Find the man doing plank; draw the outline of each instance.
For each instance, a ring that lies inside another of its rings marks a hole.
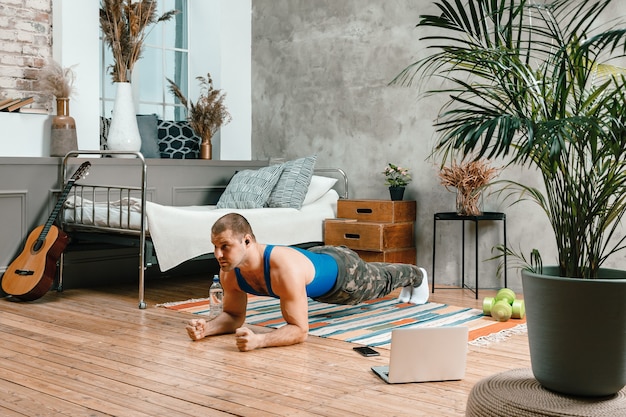
[[[186,328],[191,340],[199,340],[207,336],[230,333],[234,333],[238,350],[247,351],[263,347],[291,345],[305,341],[308,333],[308,298],[327,303],[338,304],[355,304],[387,295],[396,288],[403,287],[399,297],[400,301],[423,305],[428,299],[429,293],[426,271],[414,265],[371,262],[364,262],[354,251],[342,246],[319,246],[306,250],[294,247],[268,245],[257,242],[251,227],[244,217],[234,212],[219,218],[211,229],[211,240],[215,247],[214,254],[220,266],[220,280],[224,289],[223,312],[211,321],[200,319],[190,320]],[[271,332],[258,334],[243,326],[246,316],[248,294],[271,296],[279,299],[282,315],[287,324]]]

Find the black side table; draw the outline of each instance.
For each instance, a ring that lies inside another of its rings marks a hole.
[[[483,212],[482,214],[473,216],[465,215],[460,215],[455,212],[434,213],[433,236],[433,257],[432,280],[432,292],[435,293],[435,266],[436,244],[436,229],[437,221],[462,221],[462,271],[461,288],[467,288],[475,292],[476,298],[478,300],[478,247],[479,225],[481,221],[503,221],[504,253],[504,286],[507,286],[506,242],[506,217],[505,213],[497,212]],[[465,284],[465,221],[474,222],[475,226],[475,287],[471,288]]]

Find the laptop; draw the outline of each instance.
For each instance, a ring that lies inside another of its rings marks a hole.
[[[402,383],[459,380],[463,378],[465,374],[468,339],[468,327],[462,326],[453,327],[397,329],[392,331],[390,359],[389,366],[375,366],[370,369],[387,383]]]

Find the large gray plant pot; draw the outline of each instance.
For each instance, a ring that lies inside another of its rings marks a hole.
[[[522,277],[532,369],[535,378],[546,388],[560,393],[578,396],[605,396],[614,394],[626,385],[626,271],[603,269],[600,273],[601,278],[590,280],[558,277],[558,267],[543,267],[543,275],[522,271]]]

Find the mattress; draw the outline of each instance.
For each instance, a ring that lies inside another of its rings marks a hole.
[[[141,200],[138,198],[125,198],[107,203],[108,202],[94,202],[88,199],[75,195],[70,195],[64,203],[63,216],[63,221],[66,223],[91,226],[114,229],[125,229],[139,232],[141,225]]]
[[[186,261],[214,251],[210,238],[210,230],[214,222],[225,214],[235,212],[244,216],[250,223],[258,242],[279,245],[291,245],[303,243],[323,241],[323,225],[325,219],[336,217],[336,204],[339,197],[335,190],[331,189],[325,195],[309,204],[303,205],[301,209],[287,208],[233,209],[218,209],[214,206],[189,206],[179,207],[162,205],[151,202],[146,203],[147,222],[146,227],[155,249],[160,270],[166,271]],[[109,203],[96,203],[78,196],[73,196],[65,202],[63,214],[64,221],[76,227],[82,225],[94,227],[111,232],[129,230],[140,231],[141,205],[139,198],[127,198]]]

